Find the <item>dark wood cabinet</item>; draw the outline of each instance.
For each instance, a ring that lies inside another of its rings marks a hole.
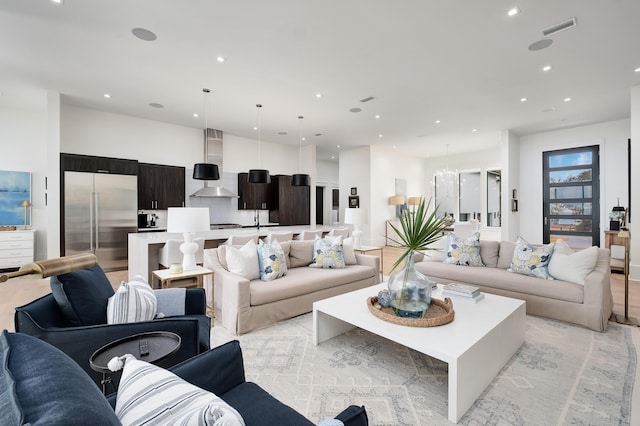
[[[248,182],[248,173],[238,173],[238,210],[267,210],[272,207],[271,200],[271,184],[257,184]]]
[[[60,153],[60,169],[62,173],[65,171],[73,171],[93,173],[105,173],[127,175],[136,175],[138,171],[138,161],[134,160],[114,158],[92,156],[76,154]]]
[[[185,167],[180,167],[154,164],[138,163],[138,209],[145,209],[164,210],[170,207],[183,207],[185,199]]]
[[[292,176],[286,175],[276,175],[272,177],[271,187],[272,201],[271,203],[272,207],[269,212],[269,221],[283,225],[306,225],[310,224],[310,187],[300,186],[291,186]]]

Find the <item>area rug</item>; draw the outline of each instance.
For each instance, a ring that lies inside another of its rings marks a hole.
[[[247,379],[257,383],[277,398],[315,422],[335,415],[350,404],[365,405],[371,425],[451,425],[447,418],[447,365],[441,362],[362,330],[356,329],[315,346],[311,342],[312,314],[306,314],[239,337],[243,352]],[[526,342],[511,359],[459,423],[465,425],[631,425],[632,392],[637,372],[638,328],[610,323],[606,333],[599,333],[566,323],[527,315]],[[233,338],[219,326],[212,329],[212,341],[216,346]]]

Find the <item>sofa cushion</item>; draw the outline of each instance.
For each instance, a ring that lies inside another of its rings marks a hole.
[[[161,424],[165,425],[216,424],[228,426],[245,424],[239,413],[219,397],[196,386],[184,380],[173,373],[162,368],[137,359],[130,355],[126,355],[116,401],[115,413],[124,425]]]
[[[350,265],[344,268],[338,269],[306,268],[293,268],[283,277],[268,283],[268,285],[258,280],[250,281],[250,305],[255,306],[295,297],[358,281],[365,280],[375,277],[375,270],[371,267],[360,265]]]
[[[119,324],[135,322],[148,321],[154,319],[157,309],[157,302],[156,295],[154,291],[140,274],[128,282],[122,281],[120,286],[113,296],[108,299],[107,306],[107,324]]]
[[[339,236],[332,240],[323,238],[317,238],[314,242],[314,253],[313,260],[309,267],[315,268],[336,269],[344,268],[346,266],[343,251],[343,237]]]
[[[104,272],[99,265],[92,267],[50,277],[50,283],[52,293],[61,311],[72,326],[107,324],[107,300],[114,294],[114,290]]]
[[[484,266],[480,254],[480,246],[479,237],[480,233],[476,231],[472,233],[472,235],[467,238],[463,239],[457,236],[452,232],[447,235],[447,253],[443,263],[458,265],[471,266]]]
[[[505,269],[505,270],[509,268],[511,264],[515,250],[516,245],[515,242],[507,241],[500,241],[499,255],[497,267],[501,269]]]
[[[305,266],[307,266],[313,262],[313,256],[314,240],[291,240],[290,243],[290,268],[295,268]]]
[[[498,261],[499,260],[500,242],[498,241],[492,241],[480,240],[480,254],[482,262],[485,266],[494,268],[497,267]]]
[[[357,260],[355,256],[354,245],[354,241],[353,237],[343,237],[342,243],[343,247],[343,254],[346,265],[353,265],[357,264]],[[334,236],[329,235],[324,237],[326,239],[332,242],[338,240],[336,239],[342,236]]]
[[[508,271],[520,274],[532,276],[544,279],[553,279],[548,272],[548,266],[554,247],[554,243],[537,247],[530,244],[521,237],[518,237],[512,261]]]
[[[263,281],[271,281],[279,278],[283,276],[287,273],[287,268],[285,254],[278,241],[274,240],[270,243],[265,243],[261,241],[257,248],[260,272],[260,279]]]
[[[592,272],[596,264],[598,257],[598,248],[594,246],[575,252],[563,241],[558,241],[556,244],[548,266],[549,273],[553,278],[583,285],[588,274]]]
[[[5,329],[0,336],[0,369],[2,388],[0,406],[0,425],[25,424],[37,425],[94,424],[99,419],[100,425],[121,425],[114,411],[95,384],[79,365],[60,350],[34,337],[19,333],[8,333]],[[16,422],[16,416],[23,416]],[[11,402],[7,397],[10,392]]]
[[[255,244],[253,240],[250,240],[240,248],[236,248],[232,246],[228,246],[226,249],[226,258],[228,270],[249,280],[260,278],[259,264],[256,244]]]

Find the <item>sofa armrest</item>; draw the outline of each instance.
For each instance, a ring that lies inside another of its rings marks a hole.
[[[585,277],[584,290],[584,298],[583,303],[586,305],[592,305],[594,309],[604,309],[603,315],[610,316],[613,308],[613,304],[610,283],[610,249],[599,249],[598,250],[598,258],[595,266],[592,272]]]
[[[380,262],[380,257],[356,253],[355,252],[356,261],[358,265],[368,266],[374,268],[376,280],[375,283],[380,283],[380,271],[381,267]]]
[[[187,288],[185,298],[185,315],[206,315],[206,293],[204,288]]]

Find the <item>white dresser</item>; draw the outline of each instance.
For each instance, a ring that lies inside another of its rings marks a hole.
[[[35,230],[31,229],[26,230],[4,231],[0,232],[0,269],[11,268],[16,268],[34,261],[34,242]]]

